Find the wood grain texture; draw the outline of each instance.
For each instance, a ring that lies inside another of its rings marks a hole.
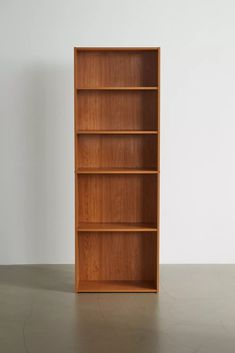
[[[158,90],[158,87],[156,86],[149,87],[145,86],[140,86],[136,87],[132,86],[127,87],[129,86],[124,87],[124,86],[117,87],[113,86],[101,87],[94,87],[90,86],[92,87],[77,87],[77,90],[82,90],[95,91],[99,90],[104,91],[118,91],[116,90],[125,91],[153,91]]]
[[[82,232],[153,232],[157,231],[156,225],[152,224],[138,223],[79,223],[77,229],[77,231]]]
[[[77,126],[78,130],[158,130],[156,117],[157,113],[156,96],[157,92],[147,91],[80,91],[77,93],[78,107],[78,111]]]
[[[157,176],[153,175],[77,175],[79,192],[78,195],[78,204],[76,209],[79,222],[112,223],[148,223],[155,224],[157,219],[157,206],[156,202],[157,186]]]
[[[157,69],[156,64],[157,52],[153,51],[132,51],[128,52],[124,51],[98,51],[80,51],[77,56],[77,87],[85,88],[88,87],[115,87],[153,86],[157,87]]]
[[[159,292],[159,256],[160,166],[160,48],[74,48],[74,129],[75,151],[75,276],[77,292]]]
[[[153,52],[154,51],[158,52],[160,49],[160,47],[77,47],[73,48],[78,52],[83,51],[115,51],[113,52],[122,51],[122,52],[125,51],[129,52],[132,51],[149,51]]]
[[[80,135],[157,135],[158,133],[158,131],[154,130],[77,130],[77,134]]]
[[[158,293],[160,289],[160,174],[157,179],[157,193],[156,197],[157,203],[157,225],[158,229],[157,236],[157,244],[156,265],[156,288]],[[160,49],[159,47],[158,54],[156,63],[157,67],[157,83],[159,87],[159,91],[157,95],[157,103],[156,101],[157,109],[156,119],[159,132],[160,132],[160,70]],[[158,137],[157,140],[157,168],[160,172],[160,133]]]
[[[77,125],[77,120],[78,116],[76,87],[77,69],[77,51],[75,47],[74,49],[74,165],[76,165],[77,155],[78,154],[76,138],[77,138],[77,133],[76,135],[77,128],[76,123]],[[79,280],[79,262],[78,257],[79,259],[78,248],[77,224],[79,223],[78,214],[79,213],[75,212],[75,291],[78,292]],[[74,178],[75,196],[74,200],[74,204],[75,210],[76,210],[78,203],[78,192],[77,177],[75,173]]]
[[[77,137],[77,141],[79,152],[77,159],[76,168],[129,168],[129,169],[133,168],[152,169],[156,168],[157,162],[157,141],[155,136],[143,135],[111,135],[83,135]]]
[[[154,293],[157,291],[155,286],[155,282],[153,281],[136,281],[130,280],[132,281],[115,281],[112,280],[108,281],[80,281],[80,283],[78,289],[79,292],[92,292],[108,292],[106,293],[112,292],[110,293],[117,292],[141,292],[150,292]]]
[[[76,169],[76,171],[77,174],[122,174],[159,174],[159,172],[155,169],[135,168],[124,168],[126,169],[120,168],[80,168]]]
[[[80,233],[79,240],[79,252],[80,280],[146,280],[146,281],[155,279],[156,239],[155,233],[124,233],[126,234],[116,232],[94,233],[96,232],[89,233]]]

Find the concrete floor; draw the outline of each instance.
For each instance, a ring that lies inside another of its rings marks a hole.
[[[161,265],[161,292],[157,294],[82,294],[78,295],[73,293],[73,266],[67,265],[38,265],[33,266],[0,266],[0,353],[7,353],[145,353],[235,353],[235,265]]]

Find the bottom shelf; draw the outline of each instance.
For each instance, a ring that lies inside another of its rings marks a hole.
[[[80,281],[79,283],[78,292],[157,292],[156,286],[155,282],[151,281],[117,281],[109,280],[107,281]]]

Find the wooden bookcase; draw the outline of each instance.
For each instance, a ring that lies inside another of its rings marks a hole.
[[[77,292],[159,292],[159,221],[160,113],[160,48],[74,48],[74,90],[75,112],[75,279]]]

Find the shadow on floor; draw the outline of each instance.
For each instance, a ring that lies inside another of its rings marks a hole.
[[[74,293],[74,265],[12,265],[10,266],[0,266],[0,284],[8,286],[26,288],[47,290],[63,292],[69,292]]]

